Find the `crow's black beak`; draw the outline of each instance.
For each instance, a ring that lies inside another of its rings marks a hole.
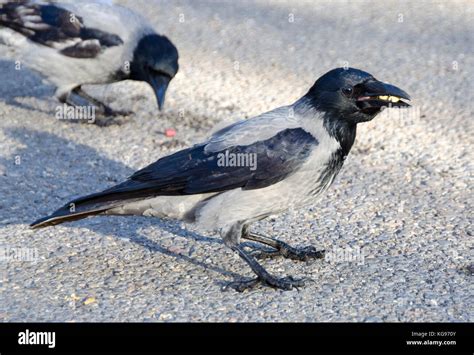
[[[164,105],[165,97],[168,86],[171,79],[169,76],[157,72],[153,72],[148,74],[148,82],[152,87],[155,93],[159,109],[162,110]]]
[[[381,109],[383,107],[409,107],[410,105],[401,99],[410,100],[410,96],[404,91],[393,85],[374,80],[371,80],[357,86],[357,104],[362,111],[368,113],[374,112]]]

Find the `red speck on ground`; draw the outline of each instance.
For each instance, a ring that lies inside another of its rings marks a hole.
[[[168,137],[174,137],[176,134],[176,130],[172,128],[169,128],[165,130],[165,136]]]

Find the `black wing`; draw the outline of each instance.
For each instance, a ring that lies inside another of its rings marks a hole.
[[[34,222],[32,226],[37,228],[83,218],[91,215],[98,214],[121,204],[125,201],[131,201],[163,195],[185,195],[218,192],[239,188],[248,190],[253,189],[263,188],[279,182],[299,169],[307,159],[313,149],[318,145],[318,141],[309,133],[300,128],[284,130],[269,139],[244,146],[234,146],[219,152],[206,152],[204,144],[193,147],[162,158],[145,168],[135,173],[126,181],[100,193],[89,195],[72,201],[51,215]],[[256,165],[240,166],[231,166],[227,164],[231,160],[224,160],[226,156],[255,157]]]
[[[229,147],[225,151],[206,153],[204,145],[185,150],[164,158],[135,173],[121,187],[117,186],[119,190],[127,190],[128,186],[134,189],[140,186],[150,186],[161,195],[167,194],[172,195],[176,194],[180,195],[219,192],[236,188],[251,189],[263,188],[279,182],[297,170],[306,160],[312,150],[319,142],[309,133],[299,127],[298,129],[287,129],[264,141],[258,141],[250,145]]]
[[[205,149],[205,144],[186,149],[162,158],[131,176],[128,180],[105,191],[73,201],[73,203],[94,202],[100,205],[104,202],[114,202],[123,200],[145,198],[159,196],[187,195],[225,191],[237,188],[246,190],[263,188],[279,182],[296,171],[304,162],[318,142],[312,135],[301,128],[283,130],[271,138],[263,141],[258,141],[250,145],[230,147],[224,151],[208,153]],[[230,157],[242,157],[256,161],[255,168],[249,165],[232,166],[225,161],[226,154]]]
[[[230,147],[224,151],[210,153],[205,151],[205,144],[186,149],[160,159],[156,162],[135,173],[126,181],[102,192],[84,197],[71,202],[76,204],[91,201],[98,203],[153,197],[163,195],[187,195],[205,193],[220,192],[237,188],[242,188],[246,190],[263,188],[279,182],[296,171],[304,162],[318,142],[311,134],[302,129],[287,129],[264,141],[258,141],[250,145]],[[249,165],[232,166],[226,163],[225,155],[238,157],[240,153],[241,160],[251,159],[256,163],[254,167]]]
[[[54,48],[58,49],[63,55],[78,58],[94,58],[106,48],[123,44],[122,40],[119,36],[97,29],[85,27],[82,18],[67,10],[58,6],[50,4],[40,4],[28,1],[16,1],[14,2],[9,2],[0,5],[0,26],[8,27],[22,34],[29,39],[37,43]]]

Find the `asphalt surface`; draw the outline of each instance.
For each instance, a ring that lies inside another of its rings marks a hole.
[[[165,113],[158,113],[151,89],[143,84],[127,82],[105,87],[89,88],[89,92],[110,102],[113,107],[132,109],[136,114],[104,127],[58,121],[54,116],[57,103],[51,96],[55,89],[25,66],[16,72],[12,52],[0,45],[0,321],[371,321],[473,321],[473,133],[473,2],[465,1],[380,2],[376,1],[289,2],[275,1],[181,1],[123,1],[146,17],[179,48],[181,70],[169,88]],[[395,84],[412,94],[414,107],[409,111],[386,111],[371,122],[359,126],[357,141],[340,175],[326,195],[309,208],[294,210],[254,225],[254,229],[299,246],[314,245],[336,257],[307,263],[278,259],[262,261],[272,274],[311,278],[306,287],[289,291],[259,288],[243,293],[220,290],[229,280],[253,276],[247,265],[227,249],[218,236],[201,233],[179,222],[140,217],[98,217],[32,232],[27,224],[61,206],[70,199],[107,188],[160,157],[207,137],[213,126],[255,115],[298,99],[326,70],[347,65],[371,72],[378,79]],[[167,127],[177,129],[173,139],[162,134]]]

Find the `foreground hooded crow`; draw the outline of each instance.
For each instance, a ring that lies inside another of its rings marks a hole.
[[[226,245],[240,255],[257,275],[255,280],[233,282],[229,285],[241,291],[260,282],[276,288],[289,289],[303,285],[304,281],[290,277],[278,278],[268,273],[240,243],[242,238],[265,244],[273,248],[273,254],[299,260],[323,257],[323,253],[310,247],[299,249],[290,246],[276,239],[254,233],[249,228],[252,223],[289,208],[310,204],[330,186],[340,169],[354,142],[357,124],[372,120],[384,106],[404,107],[409,105],[401,99],[409,100],[408,94],[396,87],[376,80],[372,75],[360,70],[339,68],[330,71],[317,80],[309,92],[295,103],[231,125],[217,132],[205,142],[164,157],[132,175],[128,180],[102,192],[82,197],[72,201],[48,217],[40,219],[32,224],[33,228],[44,227],[96,215],[142,215],[173,218],[196,222],[200,227],[212,230],[218,230]]]
[[[45,3],[34,1],[0,1],[0,42],[12,46],[24,64],[42,73],[54,84],[58,87],[56,95],[60,101],[73,106],[95,105],[100,113],[107,115],[115,115],[114,111],[104,104],[86,94],[80,87],[85,84],[106,84],[128,79],[143,81],[151,85],[155,93],[159,108],[163,107],[166,91],[170,81],[178,71],[178,51],[169,39],[156,33],[144,18],[122,6],[96,2],[82,1],[75,4]]]

